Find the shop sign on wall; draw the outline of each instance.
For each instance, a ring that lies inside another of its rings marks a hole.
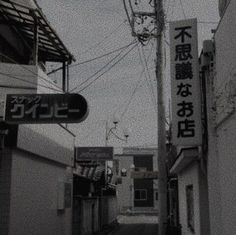
[[[198,55],[197,25],[197,19],[188,19],[186,20],[176,21],[170,23],[170,43],[171,77],[171,89],[172,111],[172,122],[173,120],[172,138],[173,144],[177,146],[196,146],[201,145],[202,141],[201,126],[201,104],[200,99],[201,95],[200,90],[199,74]]]
[[[19,124],[26,123],[28,124],[33,123],[37,124],[44,123],[77,123],[81,122],[87,118],[88,114],[88,106],[87,102],[84,97],[78,94],[7,94],[6,98],[6,102],[5,121],[9,123]]]
[[[80,162],[81,161],[108,161],[113,159],[113,147],[77,147],[76,150],[76,161]]]

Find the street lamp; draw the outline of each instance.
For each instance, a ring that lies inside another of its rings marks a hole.
[[[105,146],[107,146],[109,138],[111,135],[122,141],[128,142],[127,141],[127,140],[130,135],[130,129],[128,128],[123,129],[123,132],[124,138],[119,136],[116,132],[115,130],[117,129],[117,125],[120,121],[118,116],[114,115],[113,120],[113,122],[114,126],[110,128],[108,126],[108,121],[106,121],[106,131],[105,142]]]

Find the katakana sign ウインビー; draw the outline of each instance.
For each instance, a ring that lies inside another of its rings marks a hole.
[[[201,145],[201,139],[202,135],[201,128],[201,107],[199,75],[198,61],[197,20],[195,19],[189,19],[185,20],[170,23],[170,37],[171,83],[172,117],[173,126],[172,135],[173,144],[177,146],[196,146]]]
[[[81,122],[87,117],[88,113],[88,106],[87,102],[84,97],[78,94],[7,94],[6,100],[5,121],[9,123],[13,123],[18,124],[26,123],[28,124],[33,123],[37,124],[42,123],[76,123]]]

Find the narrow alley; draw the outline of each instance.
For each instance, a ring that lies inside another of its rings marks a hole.
[[[157,235],[158,231],[158,226],[157,222],[158,222],[157,216],[153,215],[140,215],[126,216],[122,215],[118,217],[119,226],[109,235],[127,235],[132,234],[153,235]]]
[[[236,234],[236,196],[236,172],[236,0],[85,0],[0,0],[0,235],[232,235]]]

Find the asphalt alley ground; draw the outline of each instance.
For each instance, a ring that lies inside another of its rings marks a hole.
[[[131,216],[119,216],[118,218],[119,226],[110,234],[113,235],[157,235],[158,233],[158,220],[157,216],[145,215],[133,215]]]

